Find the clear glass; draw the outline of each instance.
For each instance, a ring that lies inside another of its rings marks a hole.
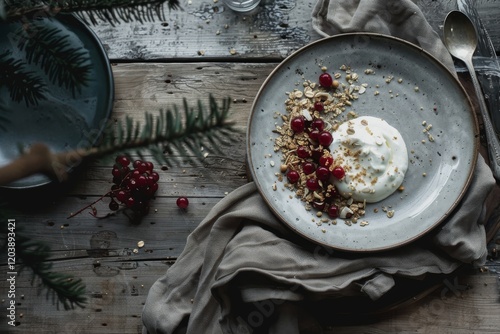
[[[255,9],[260,2],[262,0],[223,0],[224,5],[225,4],[231,9],[237,12],[247,12],[252,10]]]

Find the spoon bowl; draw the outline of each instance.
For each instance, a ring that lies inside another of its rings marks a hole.
[[[451,55],[459,59],[468,58],[472,56],[477,46],[477,35],[474,27],[468,17],[460,11],[451,11],[445,19],[444,28],[444,42]]]
[[[476,94],[484,124],[485,131],[488,144],[488,149],[490,161],[490,165],[494,176],[497,181],[500,181],[500,142],[493,127],[475,71],[472,60],[472,57],[477,46],[477,34],[473,24],[467,15],[459,11],[452,11],[446,16],[443,30],[444,38],[444,42],[451,55],[464,62],[470,74]]]

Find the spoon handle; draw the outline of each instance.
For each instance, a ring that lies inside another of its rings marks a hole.
[[[488,149],[490,161],[490,166],[492,170],[493,174],[498,183],[500,180],[500,142],[496,134],[489,115],[482,92],[471,59],[467,59],[465,63],[472,79],[480,109],[483,120],[487,142],[488,142]]]

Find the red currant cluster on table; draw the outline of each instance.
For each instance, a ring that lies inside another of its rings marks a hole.
[[[298,146],[295,152],[301,163],[292,167],[287,169],[286,176],[289,183],[293,185],[298,183],[301,179],[301,175],[306,175],[306,180],[305,187],[312,192],[321,193],[321,199],[316,199],[310,204],[318,210],[327,212],[331,218],[337,218],[339,214],[339,208],[334,202],[337,192],[335,186],[329,182],[332,176],[340,180],[345,176],[345,172],[342,166],[336,166],[334,159],[329,150],[330,145],[333,141],[333,137],[330,131],[325,130],[325,123],[322,118],[314,118],[308,121],[304,116],[300,115],[291,119],[290,123],[290,127],[295,135],[306,133],[309,139],[310,145],[304,146]],[[331,75],[327,73],[322,73],[319,78],[320,85],[326,89],[336,88]],[[324,107],[321,101],[314,102],[314,109],[319,112],[323,111]]]
[[[115,211],[119,209],[121,204],[130,209],[136,212],[144,215],[149,212],[150,202],[154,196],[158,189],[159,174],[155,172],[153,163],[147,161],[135,160],[132,164],[129,158],[125,156],[118,156],[112,170],[113,180],[114,184],[111,189],[110,195],[112,199],[109,205],[110,210]]]

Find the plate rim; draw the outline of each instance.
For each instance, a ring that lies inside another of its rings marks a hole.
[[[446,220],[457,208],[471,184],[476,169],[480,146],[479,135],[480,135],[478,117],[473,104],[471,98],[457,76],[441,61],[435,56],[421,47],[404,39],[385,34],[366,32],[350,32],[324,37],[310,43],[300,48],[287,57],[273,69],[262,84],[257,93],[252,104],[250,113],[247,124],[246,143],[248,167],[251,178],[256,185],[257,189],[267,206],[276,217],[292,231],[300,236],[321,246],[343,252],[358,253],[370,253],[387,251],[407,245],[419,239],[428,234],[446,221]],[[397,43],[401,43],[423,54],[440,67],[458,87],[466,98],[471,115],[474,141],[472,146],[473,150],[470,165],[469,172],[466,178],[465,183],[456,199],[453,203],[443,214],[441,218],[419,233],[400,242],[385,246],[364,249],[335,246],[317,239],[295,228],[293,224],[289,223],[275,208],[266,196],[261,184],[256,176],[252,160],[251,140],[250,136],[252,125],[252,119],[256,111],[256,105],[265,88],[277,72],[287,65],[289,61],[319,44],[337,39],[358,36],[364,36],[390,40]]]
[[[88,27],[77,15],[70,13],[58,13],[57,15],[46,17],[42,17],[43,20],[55,20],[61,23],[68,29],[68,26],[74,26],[79,32],[71,31],[80,38],[80,34],[86,34],[93,43],[96,48],[95,50],[101,59],[102,64],[105,69],[108,80],[106,87],[110,93],[106,101],[105,110],[106,110],[104,119],[109,120],[112,113],[115,99],[115,86],[114,77],[110,60],[102,42],[94,31]],[[34,189],[52,184],[56,181],[50,178],[43,182],[17,186],[10,184],[0,186],[0,188],[13,190]],[[98,134],[91,143],[90,147],[94,146],[101,138],[106,126],[101,126],[98,130]],[[72,166],[67,169],[67,173],[71,173],[79,166]]]

